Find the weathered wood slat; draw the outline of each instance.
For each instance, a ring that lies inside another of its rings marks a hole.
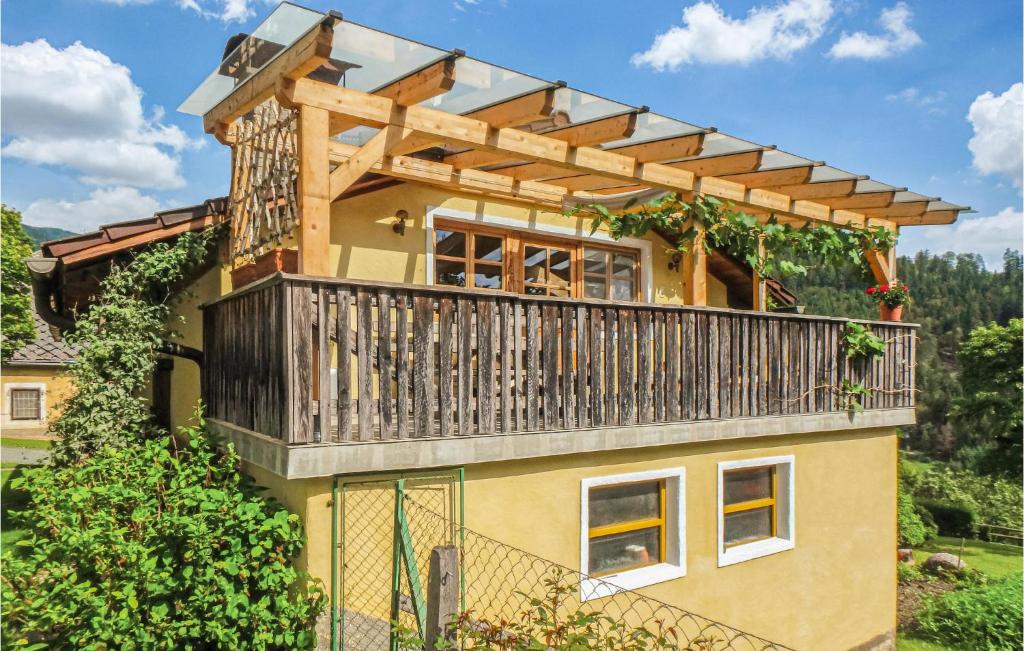
[[[525,336],[524,327],[524,306],[518,303],[513,303],[512,307],[514,314],[513,318],[514,356],[513,370],[515,375],[513,391],[515,429],[520,432],[526,430],[525,408],[525,375],[524,368],[525,364],[524,353]]]
[[[410,433],[409,420],[410,405],[409,400],[409,329],[408,322],[409,310],[408,297],[406,293],[400,292],[395,295],[396,352],[395,363],[396,387],[396,420],[397,438],[402,439],[408,438]]]
[[[635,311],[630,309],[620,309],[618,316],[618,322],[619,344],[618,348],[619,410],[619,424],[632,424],[636,422],[635,388],[636,382],[635,359]]]
[[[561,421],[563,429],[571,429],[576,427],[575,410],[575,380],[576,372],[573,346],[574,342],[575,318],[575,309],[569,305],[562,305],[561,310],[560,320],[561,344],[559,371],[561,386],[560,396],[561,400]]]
[[[636,315],[636,352],[637,394],[636,421],[642,424],[651,422],[653,409],[652,400],[651,374],[652,370],[651,348],[652,340],[652,313],[648,310],[637,310]]]
[[[473,373],[472,369],[473,347],[473,305],[471,299],[461,297],[458,301],[458,370],[457,374],[458,388],[458,405],[457,409],[458,433],[462,435],[472,434],[474,418],[473,407]]]
[[[438,350],[439,414],[439,436],[452,436],[454,426],[453,409],[454,404],[453,385],[453,358],[452,345],[453,341],[452,332],[455,322],[454,303],[451,297],[440,297],[438,301]]]
[[[587,409],[588,403],[587,388],[589,368],[589,361],[588,338],[589,333],[587,319],[588,312],[586,308],[578,305],[575,309],[575,334],[576,366],[575,373],[576,423],[578,427],[584,427],[588,424],[587,415]]]
[[[392,364],[390,339],[391,325],[391,295],[382,291],[377,294],[378,308],[378,320],[377,353],[379,383],[378,390],[378,414],[380,437],[383,441],[392,438]]]
[[[542,388],[543,398],[543,419],[544,429],[549,430],[558,428],[559,424],[558,348],[559,342],[558,315],[558,307],[553,304],[544,304],[542,308],[542,346],[543,384]]]
[[[372,435],[373,419],[373,411],[370,406],[372,402],[373,370],[370,356],[373,344],[371,296],[369,292],[364,290],[359,290],[356,295],[357,347],[358,430],[358,440],[363,441],[370,440]]]
[[[653,421],[662,423],[665,419],[665,398],[666,394],[665,363],[665,314],[661,311],[656,311],[653,316],[652,333],[653,355]]]
[[[685,419],[685,407],[689,402],[688,388],[685,383],[680,382],[680,360],[685,369],[687,357],[685,348],[681,348],[679,333],[679,315],[675,312],[670,312],[665,315],[665,373],[666,393],[665,418],[670,421]],[[689,315],[683,314],[684,319]],[[688,376],[692,378],[692,373]]]
[[[493,299],[479,299],[476,304],[477,318],[477,382],[478,404],[478,433],[494,433],[496,424],[495,401],[495,329],[494,325],[495,313],[495,304]]]
[[[433,296],[416,296],[414,300],[413,321],[414,377],[413,381],[414,391],[414,429],[416,437],[425,437],[433,434],[433,416],[435,396],[434,387],[433,356],[434,345],[433,336]]]
[[[604,348],[603,335],[604,331],[603,310],[591,307],[587,308],[590,328],[590,357],[589,361],[590,387],[590,408],[591,426],[596,427],[606,424],[606,418],[604,410],[604,394],[602,390],[602,383],[604,376]]]
[[[283,350],[292,350],[292,356],[289,364],[291,371],[289,384],[291,393],[291,398],[289,407],[291,415],[289,443],[306,443],[312,441],[311,430],[312,423],[310,411],[312,392],[312,307],[310,286],[302,284],[290,286],[290,312],[287,338],[289,343]],[[244,396],[240,395],[235,398],[236,404],[241,404]]]
[[[500,432],[507,433],[512,432],[512,385],[513,379],[512,350],[513,330],[512,307],[511,303],[505,299],[498,303],[499,315],[499,333],[500,381]]]
[[[331,399],[331,368],[329,323],[330,310],[329,289],[324,286],[318,286],[316,290],[317,296],[317,325],[315,330],[317,338],[316,352],[317,356],[317,395],[319,399],[319,404],[314,441],[322,441],[330,439],[331,415],[329,407]]]
[[[335,298],[337,307],[336,330],[336,340],[338,344],[337,391],[336,399],[337,403],[337,426],[338,438],[344,441],[352,440],[352,419],[351,404],[352,400],[351,379],[351,358],[352,352],[348,344],[348,334],[350,330],[350,311],[351,291],[346,287],[338,287],[335,293]]]
[[[609,308],[604,312],[604,330],[603,334],[605,350],[604,410],[605,414],[605,425],[615,425],[619,424],[616,365],[617,359],[616,349],[617,335],[617,325],[618,319],[616,310]]]
[[[540,398],[539,375],[540,352],[539,333],[539,310],[536,303],[527,304],[525,313],[526,329],[525,337],[526,341],[526,413],[526,430],[535,431],[539,429]]]

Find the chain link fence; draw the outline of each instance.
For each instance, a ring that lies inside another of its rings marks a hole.
[[[342,540],[341,649],[356,651],[398,648],[391,636],[390,622],[396,620],[407,630],[423,630],[430,551],[439,545],[455,545],[459,548],[463,620],[478,629],[517,628],[556,585],[573,588],[562,592],[550,617],[564,621],[575,616],[600,615],[589,620],[598,637],[610,639],[629,633],[634,644],[601,648],[666,648],[697,651],[784,651],[787,647],[633,591],[616,588],[612,595],[581,602],[579,587],[587,575],[457,525],[457,484],[437,477],[402,486],[393,481],[349,486],[343,493]],[[650,633],[651,646],[635,646],[635,632],[641,629]],[[655,646],[653,639],[669,640],[666,646]]]

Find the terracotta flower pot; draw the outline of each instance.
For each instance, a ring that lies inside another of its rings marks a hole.
[[[880,303],[880,316],[881,320],[886,321],[899,322],[901,321],[904,307],[902,304],[891,308],[884,303]]]

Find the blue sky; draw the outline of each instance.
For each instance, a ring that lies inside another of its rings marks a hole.
[[[330,0],[301,3],[317,9],[337,9],[352,20],[551,79],[739,136],[975,208],[954,227],[905,228],[900,252],[921,249],[980,252],[994,263],[1006,246],[1021,248],[1021,2],[785,0],[742,2],[655,1],[427,0],[404,2]],[[216,64],[227,36],[252,29],[275,5],[260,0],[50,0],[44,12],[37,0],[4,0],[2,20],[3,201],[25,211],[27,223],[62,226],[77,231],[225,194],[229,178],[228,150],[203,133],[199,119],[174,109]]]

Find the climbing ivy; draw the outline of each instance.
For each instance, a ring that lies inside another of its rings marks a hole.
[[[95,304],[77,319],[76,330],[67,336],[68,342],[80,346],[77,362],[69,369],[75,390],[62,406],[62,413],[52,426],[58,438],[51,458],[55,464],[66,464],[107,445],[122,447],[137,437],[156,433],[143,392],[152,376],[158,348],[169,333],[167,324],[178,286],[206,260],[217,235],[216,228],[203,231],[183,234],[173,244],[158,243],[138,254],[126,264],[114,266],[101,284],[101,292]]]
[[[863,251],[870,249],[887,251],[896,245],[896,233],[883,227],[858,228],[850,226],[839,229],[826,224],[806,224],[798,228],[780,222],[773,216],[763,223],[752,215],[734,210],[726,203],[714,197],[697,194],[692,201],[684,201],[678,194],[669,193],[643,204],[631,199],[620,211],[612,211],[600,204],[580,204],[567,210],[567,216],[590,215],[592,234],[604,225],[615,240],[625,237],[641,237],[654,230],[672,242],[671,254],[682,254],[700,248],[709,253],[715,249],[723,250],[744,261],[761,276],[776,277],[808,273],[807,259],[826,266],[850,262],[866,268]]]

